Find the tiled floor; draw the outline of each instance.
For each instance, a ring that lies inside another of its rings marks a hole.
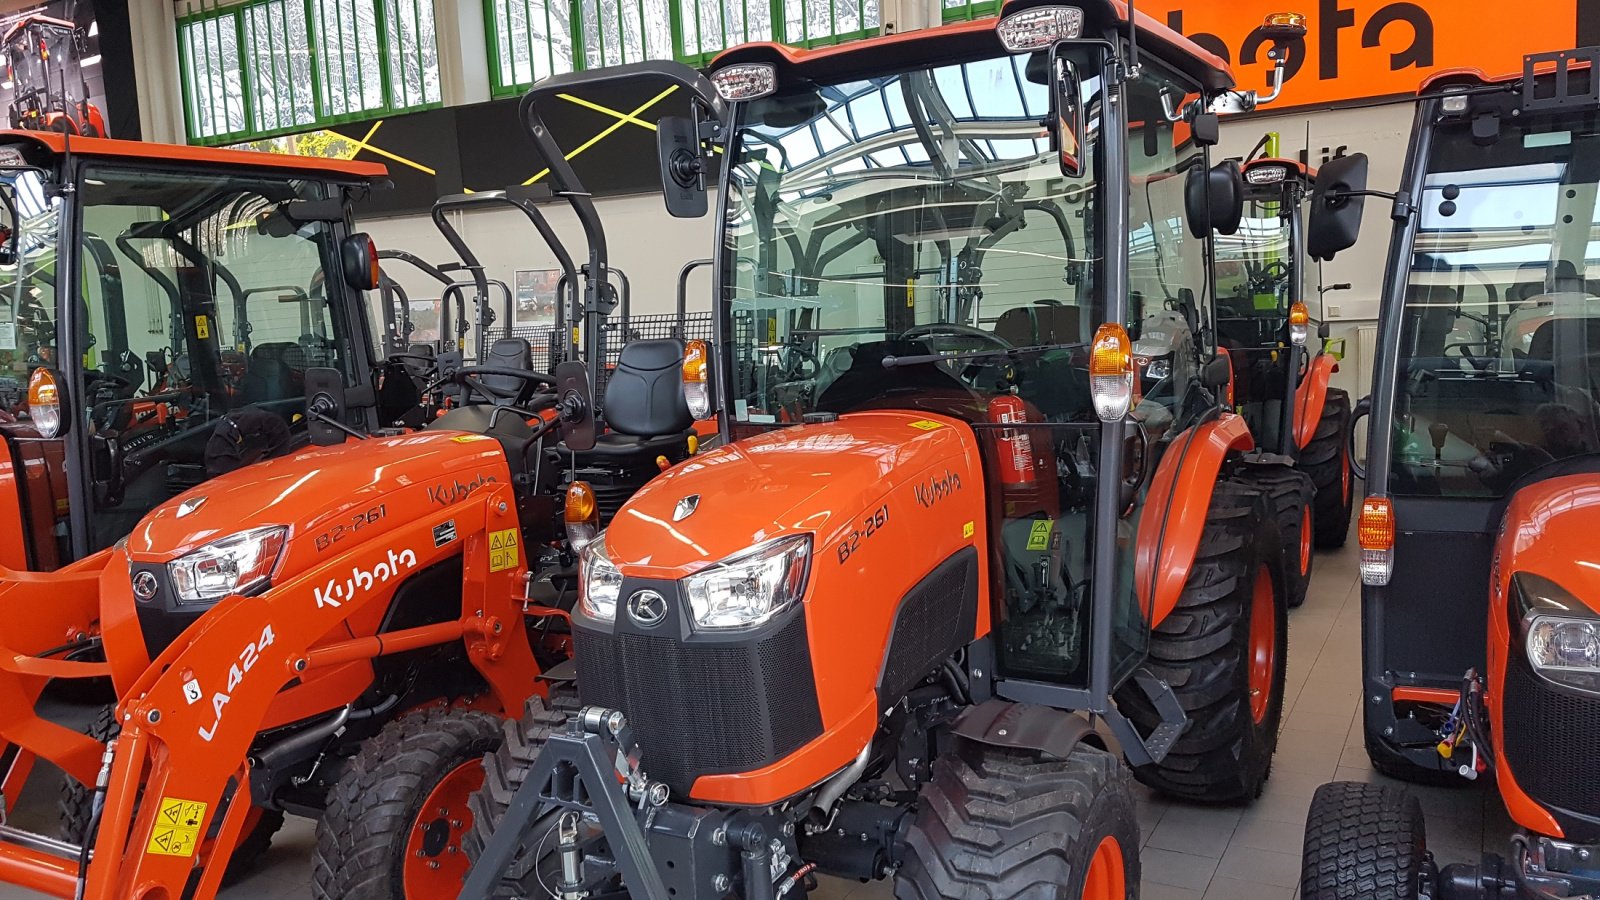
[[[1198,807],[1169,803],[1139,788],[1139,814],[1143,837],[1143,900],[1287,900],[1296,896],[1302,828],[1311,796],[1318,784],[1331,779],[1376,780],[1363,751],[1357,718],[1360,608],[1353,542],[1345,551],[1318,555],[1309,598],[1291,617],[1285,722],[1271,778],[1262,798],[1247,809]],[[1466,786],[1456,789],[1414,788],[1428,814],[1429,844],[1443,861],[1471,861],[1481,850],[1503,851],[1510,826],[1491,788]],[[308,897],[309,858],[313,844],[313,826],[306,820],[291,820],[275,841],[262,868],[223,894],[231,900],[273,900]],[[815,897],[825,900],[874,900],[893,896],[887,883],[859,884],[829,880]],[[36,896],[20,890],[0,888],[0,900],[16,900]]]

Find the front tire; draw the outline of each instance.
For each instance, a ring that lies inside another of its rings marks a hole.
[[[1353,480],[1350,453],[1350,432],[1352,421],[1352,408],[1348,393],[1341,389],[1329,388],[1322,413],[1312,438],[1300,452],[1298,467],[1312,478],[1316,490],[1313,517],[1316,548],[1331,549],[1342,547],[1346,543],[1353,506]]]
[[[1248,481],[1261,489],[1266,496],[1270,512],[1277,526],[1282,555],[1287,608],[1293,609],[1303,605],[1308,592],[1314,560],[1314,526],[1316,489],[1310,477],[1302,471],[1288,465],[1259,464],[1248,467]]]
[[[398,900],[405,898],[455,896],[467,871],[467,855],[461,852],[461,838],[473,827],[467,799],[482,783],[481,759],[500,745],[500,719],[485,713],[466,709],[434,708],[401,716],[364,743],[330,793],[327,808],[318,823],[312,894],[319,900]]]
[[[1280,539],[1265,494],[1246,480],[1235,476],[1216,483],[1199,547],[1186,583],[1173,611],[1151,631],[1147,669],[1171,688],[1190,719],[1185,730],[1161,762],[1135,768],[1134,776],[1148,787],[1178,798],[1209,803],[1243,803],[1258,798],[1270,773],[1282,712],[1287,650],[1287,611],[1282,580]],[[1130,681],[1115,696],[1119,708],[1144,735],[1153,732],[1162,718],[1137,683]]]
[[[1355,782],[1331,782],[1317,788],[1307,819],[1303,846],[1301,900],[1417,900],[1427,860],[1425,824],[1419,801],[1403,789]]]
[[[934,761],[932,780],[922,789],[918,810],[908,836],[905,860],[895,879],[895,896],[901,900],[1030,898],[1040,900],[1135,900],[1139,889],[1139,829],[1125,771],[1115,755],[1081,743],[1065,759],[962,741]]]

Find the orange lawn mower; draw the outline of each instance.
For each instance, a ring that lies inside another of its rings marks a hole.
[[[894,881],[898,897],[1020,896],[1046,885],[1053,896],[1115,900],[1137,897],[1139,835],[1129,783],[1104,724],[1142,781],[1175,798],[1246,804],[1263,790],[1278,733],[1287,647],[1285,548],[1261,478],[1275,465],[1243,458],[1255,446],[1247,422],[1224,404],[1232,369],[1198,324],[1212,317],[1209,236],[1242,214],[1231,172],[1210,166],[1221,109],[1254,107],[1223,61],[1151,19],[1110,1],[1065,5],[1008,2],[999,16],[812,51],[757,43],[725,51],[705,74],[674,62],[652,62],[546,78],[525,95],[520,110],[559,191],[581,193],[539,114],[556,96],[623,79],[685,100],[685,113],[656,122],[669,212],[705,215],[712,144],[721,148],[713,342],[686,362],[683,385],[698,416],[717,415],[722,441],[643,486],[583,550],[572,626],[577,698],[554,705],[535,699],[486,763],[466,850],[474,863],[461,897],[777,898],[805,896],[819,874]],[[1134,346],[1161,331],[1170,371],[1148,386],[1138,380]],[[1285,16],[1268,30],[1287,43],[1304,22]]]
[[[1600,564],[1594,551],[1600,473],[1600,286],[1591,277],[1600,261],[1594,234],[1600,185],[1600,48],[1528,55],[1522,72],[1494,78],[1469,69],[1441,73],[1423,84],[1394,216],[1371,397],[1358,407],[1371,415],[1364,502],[1358,525],[1363,614],[1362,731],[1372,765],[1381,773],[1409,781],[1463,785],[1491,778],[1515,828],[1508,853],[1446,865],[1432,854],[1419,801],[1400,785],[1339,782],[1320,787],[1307,818],[1301,898],[1382,900],[1552,900],[1600,894],[1600,788],[1594,756],[1600,740]],[[1327,194],[1328,202],[1358,216],[1364,175]]]

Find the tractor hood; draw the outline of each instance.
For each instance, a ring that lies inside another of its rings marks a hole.
[[[313,557],[359,532],[361,541],[455,503],[482,484],[509,481],[510,473],[500,442],[482,435],[443,431],[347,442],[336,446],[308,448],[286,456],[254,464],[210,480],[156,508],[144,518],[127,539],[129,557],[138,562],[170,561],[220,538],[258,527],[281,525],[291,529],[283,568],[293,571],[290,559]]]
[[[875,411],[845,415],[835,422],[786,428],[700,454],[650,482],[623,506],[606,530],[606,545],[613,562],[628,575],[676,579],[769,539],[796,533],[816,534],[818,550],[832,542],[867,510],[897,488],[916,482],[912,496],[926,500],[925,507],[960,487],[982,494],[973,429],[954,419],[897,411]],[[922,509],[914,504],[893,512],[910,520]]]
[[[1547,578],[1568,591],[1593,614],[1600,614],[1600,546],[1593,537],[1600,532],[1600,473],[1566,475],[1541,481],[1519,490],[1508,505],[1497,553],[1496,580],[1508,579],[1517,572],[1527,572]]]

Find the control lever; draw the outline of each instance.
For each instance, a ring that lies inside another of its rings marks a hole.
[[[1428,427],[1429,432],[1435,452],[1435,462],[1442,462],[1442,451],[1448,437],[1449,427],[1447,423],[1441,422],[1433,422]]]

